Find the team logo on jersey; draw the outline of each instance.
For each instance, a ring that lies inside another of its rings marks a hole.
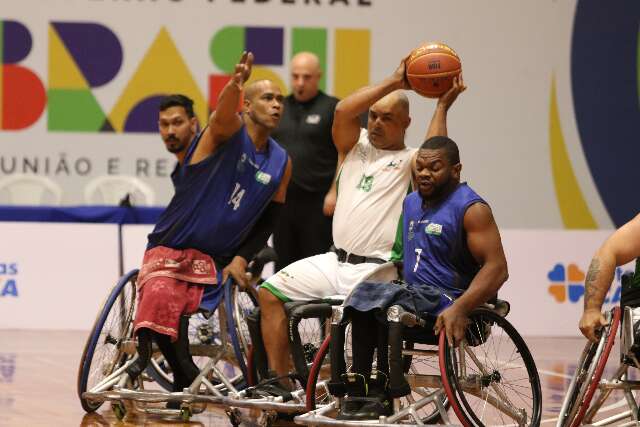
[[[316,125],[320,123],[321,117],[319,114],[311,114],[306,117],[306,123]]]
[[[434,235],[438,236],[442,234],[442,224],[430,223],[426,226],[425,231],[426,234]]]
[[[257,171],[255,175],[255,179],[262,184],[267,185],[271,180],[271,175],[261,171]]]
[[[361,190],[365,192],[367,192],[371,191],[373,183],[374,177],[363,174],[356,188]]]
[[[402,162],[402,159],[398,159],[400,160],[393,160],[388,163],[383,169],[383,171],[395,170],[399,169]]]

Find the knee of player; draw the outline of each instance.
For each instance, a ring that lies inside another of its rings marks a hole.
[[[282,301],[269,290],[263,287],[258,290],[258,296],[261,312],[267,311],[283,305]]]

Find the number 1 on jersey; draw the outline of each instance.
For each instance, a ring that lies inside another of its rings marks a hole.
[[[415,249],[416,257],[416,262],[413,270],[414,274],[417,270],[419,265],[420,257],[422,250],[422,248],[417,248]]]
[[[241,189],[240,183],[236,183],[234,189],[230,198],[228,202],[229,205],[233,205],[233,209],[234,211],[238,209],[240,205],[242,199],[245,193],[245,189]]]

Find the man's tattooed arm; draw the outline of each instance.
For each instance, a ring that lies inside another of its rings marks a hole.
[[[586,278],[585,283],[584,308],[585,310],[590,309],[597,309],[599,311],[604,301],[605,296],[608,290],[608,285],[605,289],[598,281],[601,270],[600,265],[600,261],[598,257],[594,257],[591,262]]]

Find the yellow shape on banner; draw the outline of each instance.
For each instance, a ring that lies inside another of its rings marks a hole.
[[[556,87],[555,78],[552,77],[551,85],[549,129],[549,134],[552,174],[559,208],[565,228],[572,229],[597,229],[598,227],[592,215],[580,189],[572,167],[562,132],[557,103]]]
[[[251,75],[249,79],[246,84],[261,80],[270,80],[276,84],[280,88],[282,95],[287,95],[287,86],[278,74],[266,67],[260,66],[253,66],[252,69]]]
[[[334,39],[335,52],[334,61],[334,91],[333,95],[339,98],[344,98],[358,89],[369,84],[370,60],[370,30],[336,29]]]
[[[203,126],[206,122],[207,114],[207,103],[185,62],[176,47],[167,30],[163,27],[155,39],[109,115],[110,123],[117,132],[123,132],[125,121],[130,111],[141,101],[152,96],[177,93],[183,94],[194,100],[194,112]]]
[[[66,47],[51,24],[49,27],[49,77],[48,82],[50,89],[89,89],[88,83]]]

